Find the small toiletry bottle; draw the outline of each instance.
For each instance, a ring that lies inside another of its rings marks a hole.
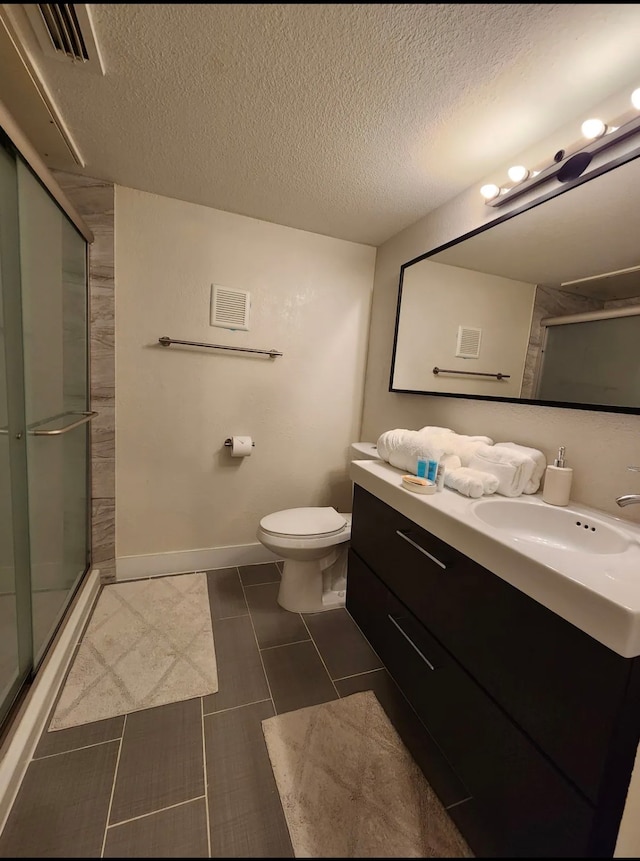
[[[565,447],[561,446],[555,459],[553,465],[548,465],[546,469],[542,495],[543,501],[549,504],[560,506],[564,506],[569,503],[570,493],[573,473],[573,469],[565,466]]]
[[[432,459],[428,459],[426,478],[435,484],[437,476],[438,460]]]
[[[416,476],[422,478],[427,478],[428,462],[427,458],[423,457],[418,457],[417,459]]]
[[[445,469],[444,465],[442,461],[439,461],[437,468],[436,477],[436,481],[437,491],[441,491],[444,487]]]

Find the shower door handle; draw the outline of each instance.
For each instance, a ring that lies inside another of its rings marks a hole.
[[[70,411],[41,421],[30,427],[29,434],[36,436],[58,436],[64,434],[81,425],[89,422],[99,414],[95,411],[80,412],[76,411]],[[61,428],[49,430],[42,430],[35,429],[33,428],[67,416],[80,416],[76,420],[69,423]]]

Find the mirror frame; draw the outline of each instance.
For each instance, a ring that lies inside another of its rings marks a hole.
[[[640,151],[635,149],[630,153],[626,153],[559,187],[555,186],[548,191],[511,209],[507,212],[468,232],[408,261],[401,265],[398,292],[394,333],[388,391],[392,393],[411,394],[435,397],[460,398],[470,400],[511,403],[523,405],[549,407],[636,415],[640,414],[640,406],[634,407],[613,406],[575,402],[520,398],[491,395],[479,395],[394,388],[393,383],[400,317],[404,272],[406,268],[431,257],[506,221],[547,202],[552,199],[640,157]]]

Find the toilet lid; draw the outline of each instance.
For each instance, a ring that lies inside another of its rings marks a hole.
[[[308,536],[330,535],[342,531],[349,522],[332,507],[307,507],[279,511],[265,516],[260,522],[261,529],[274,534],[286,535],[303,537]]]

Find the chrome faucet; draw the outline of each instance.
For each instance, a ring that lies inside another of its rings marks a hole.
[[[640,494],[627,494],[617,498],[616,501],[619,506],[624,506],[632,504],[640,504]]]
[[[622,507],[632,504],[640,504],[640,494],[627,494],[621,496],[616,499],[617,504]],[[628,466],[627,469],[634,472],[640,472],[640,466]]]

